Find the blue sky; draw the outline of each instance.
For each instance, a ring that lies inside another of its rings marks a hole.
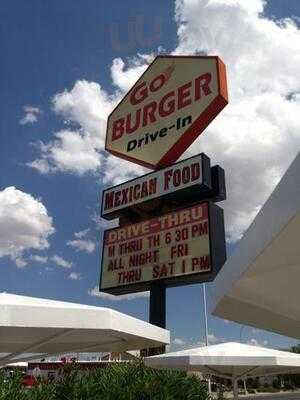
[[[286,121],[299,107],[299,75],[299,61],[293,59],[299,46],[299,27],[300,3],[296,0],[269,0],[263,11],[262,2],[220,1],[211,10],[204,0],[192,3],[178,1],[176,9],[173,1],[119,1],[111,2],[62,0],[58,1],[1,1],[1,52],[0,75],[1,79],[0,160],[0,291],[111,307],[143,319],[148,319],[148,297],[117,301],[89,294],[98,283],[103,224],[99,220],[101,188],[145,172],[138,167],[108,157],[103,151],[103,128],[108,112],[146,67],[153,54],[160,52],[190,53],[200,51],[220,54],[229,69],[229,86],[232,105],[208,130],[204,139],[199,140],[186,156],[204,150],[213,160],[225,167],[229,175],[229,201],[224,206],[227,217],[228,247],[231,251],[292,160],[300,140],[293,133],[297,125],[290,126]],[[177,346],[204,341],[202,290],[200,285],[167,290],[167,323]],[[209,317],[210,342],[221,340],[242,340],[283,347],[295,342],[287,338]],[[245,189],[239,183],[249,167],[253,172]],[[288,71],[283,71],[279,54],[289,59]],[[237,143],[235,132],[246,132],[241,143]],[[214,285],[208,284],[208,301]],[[84,159],[76,160],[78,148]],[[267,150],[269,155],[268,162],[263,158]],[[278,110],[282,110],[282,117],[278,118]],[[269,65],[275,70],[270,74]]]

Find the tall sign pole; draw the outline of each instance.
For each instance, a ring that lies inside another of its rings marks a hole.
[[[164,284],[160,282],[153,282],[150,286],[150,293],[149,316],[149,322],[154,325],[158,326],[165,329],[166,327],[166,288]],[[149,356],[164,353],[165,351],[165,346],[162,346],[158,348],[150,348],[147,353]]]
[[[105,149],[116,156],[154,170],[154,171],[103,191],[101,215],[107,219],[119,218],[119,227],[104,232],[101,268],[100,291],[117,295],[150,290],[149,323],[166,328],[166,288],[183,285],[212,281],[226,260],[223,210],[216,203],[226,199],[224,170],[218,165],[211,166],[209,157],[202,153],[176,163],[178,159],[228,103],[225,65],[217,56],[158,56],[108,117]],[[165,348],[149,349],[148,354],[162,353]]]

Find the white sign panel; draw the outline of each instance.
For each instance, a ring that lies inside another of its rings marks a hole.
[[[177,160],[180,156],[191,144],[225,106],[228,102],[225,66],[219,58],[214,56],[158,56],[109,116],[107,125],[106,150],[117,156],[153,169],[169,165]]]
[[[102,217],[109,219],[116,217],[123,211],[129,208],[133,208],[138,205],[159,198],[193,187],[204,189],[210,189],[211,182],[210,171],[210,162],[208,157],[203,154],[198,155],[177,163],[167,168],[143,176],[113,187],[107,189],[103,192],[102,203]]]
[[[180,284],[193,283],[211,280],[225,261],[225,241],[222,209],[212,203],[204,202],[193,206],[134,224],[125,225],[121,227],[104,231],[104,238],[100,290],[118,294],[135,291],[146,290],[151,282],[157,280],[163,280],[167,286],[175,286]]]

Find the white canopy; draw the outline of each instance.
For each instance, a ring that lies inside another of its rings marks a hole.
[[[0,366],[15,362],[26,361],[47,356],[69,352],[96,352],[133,350],[161,346],[169,343],[169,331],[163,329],[111,309],[71,303],[0,293]]]
[[[233,342],[229,342],[205,347],[194,348],[146,358],[145,361],[146,365],[156,368],[165,369],[180,369],[190,371],[199,371],[203,373],[217,376],[233,380],[235,396],[237,398],[237,380],[249,377],[289,373],[300,373],[300,354],[297,354]]]
[[[233,254],[224,265],[213,284],[211,310],[214,315],[241,323],[272,331],[292,337],[300,338],[300,292],[299,288],[300,276],[300,247],[299,243],[300,231],[300,153],[290,167],[239,243]]]
[[[28,362],[17,362],[15,363],[7,364],[5,367],[23,368],[27,368],[28,366]],[[4,366],[0,367],[0,368],[4,368]]]

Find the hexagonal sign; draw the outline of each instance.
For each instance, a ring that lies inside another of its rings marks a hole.
[[[218,57],[214,56],[157,56],[144,73],[108,117],[106,141],[105,149],[114,155],[153,169],[157,169],[174,163],[226,105],[228,101],[225,64]]]

